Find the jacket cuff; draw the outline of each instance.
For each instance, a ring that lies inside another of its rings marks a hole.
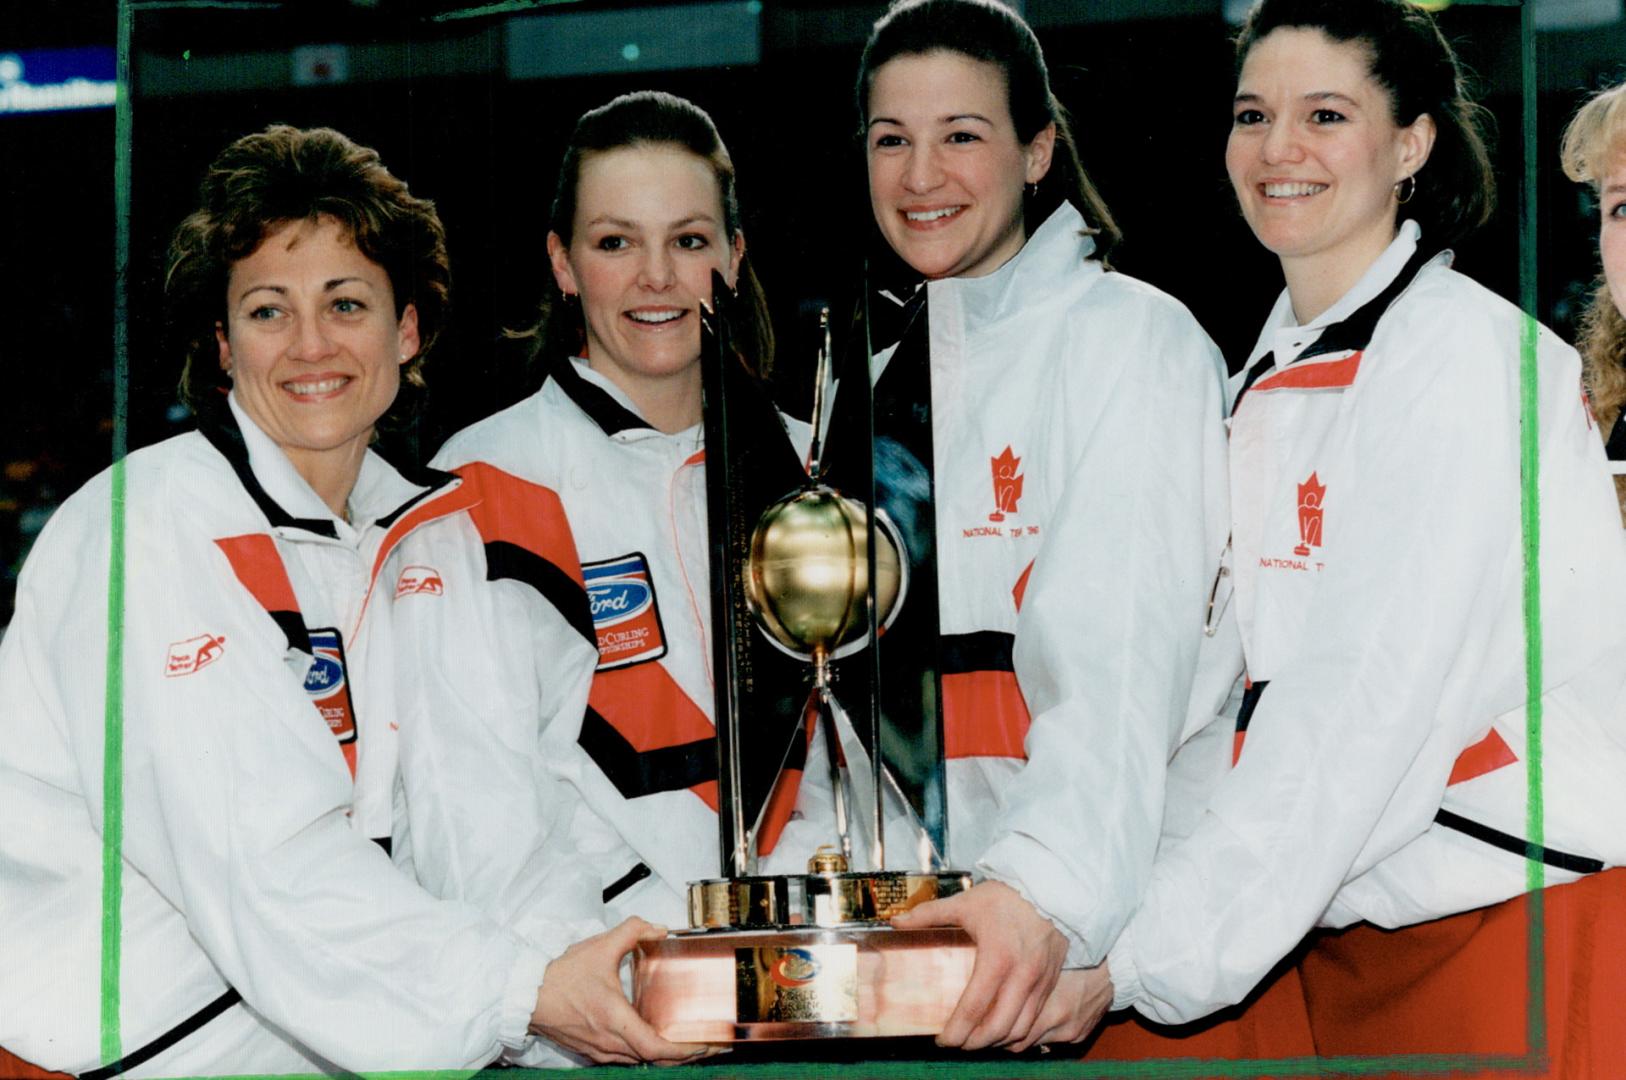
[[[984,870],[984,879],[1001,882],[1016,891],[1024,900],[1049,921],[1066,940],[1068,944],[1067,954],[1063,964],[1064,969],[1095,967],[1099,961],[1091,957],[1089,948],[1083,937],[1075,931],[1066,923],[1054,916],[1038,903],[1019,878],[1005,878],[984,865],[979,867]]]
[[[1130,1007],[1143,996],[1143,989],[1133,957],[1135,932],[1133,919],[1124,929],[1109,952],[1105,962],[1110,973],[1113,987],[1113,998],[1110,1009],[1116,1011]]]
[[[551,959],[547,954],[531,946],[522,946],[518,950],[510,970],[504,991],[499,1018],[498,1039],[506,1050],[522,1049],[532,1038],[529,1026],[537,1005],[538,994],[546,968]]]

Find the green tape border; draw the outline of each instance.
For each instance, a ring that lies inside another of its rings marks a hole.
[[[1447,1076],[1486,1071],[1516,1073],[1547,1066],[1543,908],[1544,864],[1527,858],[1527,1053],[1523,1055],[1440,1054],[1278,1058],[1235,1061],[1174,1058],[1128,1061],[1038,1060],[1026,1058],[993,1061],[895,1060],[851,1063],[793,1062],[635,1069],[638,1076],[742,1077],[796,1080],[833,1077],[906,1079],[941,1070],[966,1080],[1146,1078],[1345,1076]],[[125,563],[125,458],[128,447],[128,284],[132,139],[131,48],[136,7],[238,7],[232,0],[118,0],[117,89],[115,104],[115,172],[114,391],[103,796],[104,801],[100,1037],[104,1065],[121,1057],[120,996],[123,811],[123,642]],[[1520,290],[1523,313],[1520,346],[1521,537],[1524,565],[1524,610],[1527,695],[1527,836],[1536,849],[1544,842],[1542,771],[1542,627],[1541,623],[1536,288],[1537,181],[1536,66],[1532,4],[1518,0],[1461,0],[1465,6],[1520,6],[1524,181],[1520,196]],[[585,1078],[627,1077],[628,1066],[607,1066],[582,1069],[511,1069],[501,1075],[512,1080],[568,1075]],[[475,1069],[372,1072],[359,1074],[377,1080],[465,1080]],[[480,14],[545,6],[522,0],[479,8]],[[264,1074],[266,1080],[326,1080],[321,1074]],[[212,1075],[165,1080],[224,1080]],[[268,6],[248,0],[243,7]]]
[[[128,0],[119,0],[117,11],[114,190],[115,266],[114,270],[113,415],[111,490],[104,709],[102,899],[100,986],[100,1052],[103,1065],[121,1058],[122,862],[124,812],[123,797],[123,641],[125,598],[125,459],[128,449],[128,305],[130,244],[132,99],[130,72],[133,13]]]
[[[1523,311],[1520,347],[1520,397],[1521,540],[1524,578],[1523,605],[1525,640],[1526,704],[1527,840],[1535,857],[1527,858],[1527,952],[1526,1047],[1530,1058],[1545,1063],[1548,1057],[1546,1007],[1544,900],[1545,866],[1538,854],[1544,844],[1544,805],[1542,731],[1544,686],[1540,556],[1540,489],[1537,287],[1538,182],[1537,79],[1533,2],[1520,4],[1520,38],[1523,181],[1520,191],[1520,300]]]

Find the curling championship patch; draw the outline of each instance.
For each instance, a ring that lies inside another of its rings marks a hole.
[[[354,743],[357,736],[356,716],[347,678],[347,667],[341,634],[334,628],[311,629],[309,633],[312,649],[312,658],[304,680],[304,689],[341,745]]]
[[[597,670],[603,671],[661,658],[667,651],[653,582],[646,556],[635,552],[615,558],[582,566],[600,658]]]

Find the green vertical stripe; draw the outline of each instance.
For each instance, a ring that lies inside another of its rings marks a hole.
[[[122,802],[123,728],[122,643],[123,617],[125,462],[117,461],[112,468],[111,529],[108,600],[108,639],[106,660],[104,721],[105,727],[103,795],[104,810],[103,831],[100,1043],[103,1065],[121,1057],[120,1000],[123,807]]]
[[[118,7],[117,84],[115,106],[114,201],[115,271],[114,275],[113,424],[104,717],[102,907],[100,994],[100,1048],[104,1065],[121,1057],[120,1005],[123,808],[123,647],[125,556],[125,457],[128,446],[128,305],[131,115],[129,66],[132,22],[129,0],[120,0]]]
[[[1523,545],[1526,697],[1527,835],[1532,857],[1527,858],[1527,1044],[1532,1055],[1544,1053],[1546,1047],[1543,894],[1546,868],[1539,855],[1544,842],[1543,762],[1542,725],[1543,651],[1541,614],[1537,357],[1537,321],[1528,313],[1524,316],[1521,338],[1521,518]]]
[[[1546,1054],[1544,902],[1545,867],[1538,854],[1544,842],[1542,731],[1543,659],[1540,565],[1539,412],[1537,354],[1537,285],[1538,167],[1536,54],[1533,3],[1526,0],[1520,11],[1523,173],[1520,194],[1520,297],[1524,315],[1520,342],[1521,512],[1524,581],[1523,610],[1525,624],[1527,812],[1526,834],[1534,857],[1527,858],[1527,1047],[1533,1058]]]

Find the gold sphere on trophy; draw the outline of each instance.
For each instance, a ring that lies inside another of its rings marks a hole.
[[[868,627],[866,604],[869,593],[868,514],[863,504],[822,485],[812,485],[787,496],[765,509],[752,535],[746,580],[747,597],[762,627],[788,650],[806,657],[828,657],[843,644],[862,636]],[[885,528],[878,528],[875,564],[877,624],[884,624],[898,602],[904,572],[896,539]]]

